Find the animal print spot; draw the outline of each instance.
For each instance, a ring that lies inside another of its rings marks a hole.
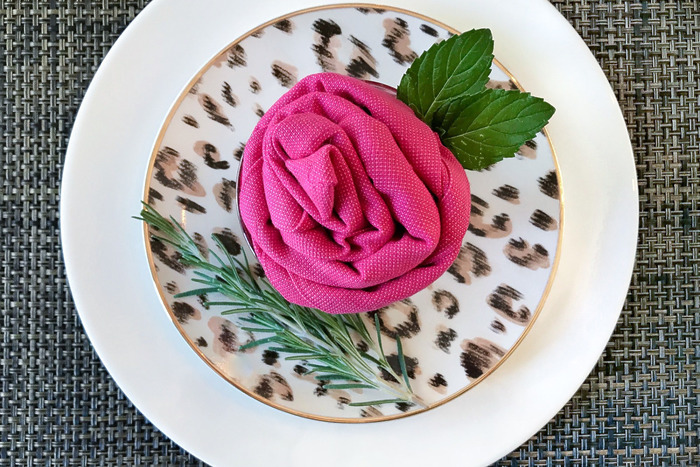
[[[419,333],[421,329],[420,324],[418,309],[413,303],[410,297],[376,311],[368,313],[369,317],[373,319],[375,314],[377,314],[381,332],[389,338],[394,339],[398,336],[405,339],[410,338]]]
[[[451,293],[445,290],[438,290],[432,293],[432,302],[438,312],[444,312],[448,319],[452,319],[459,311],[459,303],[456,297]]]
[[[254,111],[256,115],[260,118],[262,118],[263,117],[265,113],[261,106],[260,105],[256,103],[253,108]]]
[[[283,19],[283,20],[277,22],[273,24],[273,27],[285,33],[290,34],[291,34],[294,29],[294,24],[291,20],[287,19]]]
[[[367,352],[369,349],[369,345],[364,341],[360,341],[355,344],[355,348],[360,352]]]
[[[438,37],[438,31],[426,24],[421,24],[420,26],[420,30],[424,33],[432,37]]]
[[[178,196],[176,199],[177,203],[181,206],[181,208],[191,213],[196,214],[202,214],[206,213],[206,209],[204,207],[189,199]]]
[[[494,238],[504,238],[512,232],[512,223],[508,214],[504,213],[499,214],[492,217],[490,224],[487,224],[484,218],[485,212],[490,206],[486,201],[475,195],[471,195],[471,212],[470,221],[468,229],[471,233],[479,237]]]
[[[360,416],[363,418],[372,418],[384,416],[380,410],[373,406],[363,408],[360,412]]]
[[[193,236],[194,241],[200,254],[207,260],[209,256],[209,249],[206,240],[200,233],[196,232]]]
[[[410,357],[404,354],[404,358],[406,366],[406,374],[411,379],[415,379],[416,375],[421,375],[421,370],[418,365],[418,359]],[[387,361],[392,369],[397,375],[401,376],[401,370],[398,358],[398,354],[394,353],[387,356]],[[385,370],[382,368],[381,373],[382,378],[388,381],[397,382],[395,378]]]
[[[530,140],[526,142],[518,149],[517,154],[526,158],[532,160],[536,159],[537,155],[537,144],[534,140]]]
[[[224,81],[222,87],[221,96],[228,105],[235,107],[238,105],[238,99],[236,95],[232,91],[230,84]]]
[[[229,120],[225,115],[221,106],[216,100],[207,94],[201,93],[198,97],[198,101],[200,105],[207,114],[210,119],[227,127],[233,129],[231,122]]]
[[[180,157],[179,152],[172,148],[165,146],[157,153],[154,163],[154,167],[155,171],[154,178],[165,187],[184,192],[184,193],[196,196],[205,196],[204,189],[198,181],[196,171],[196,166],[187,160],[179,161]]]
[[[486,339],[478,337],[472,340],[468,339],[463,340],[461,346],[463,351],[460,358],[460,362],[465,372],[466,376],[472,379],[478,378],[495,365],[506,353],[505,349]]]
[[[268,349],[264,351],[262,356],[262,360],[266,365],[275,366],[279,367],[280,366],[278,362],[279,355],[278,352],[271,350]]]
[[[263,268],[262,267],[259,263],[254,263],[251,267],[253,273],[256,277],[261,279],[265,277],[265,273]]]
[[[556,172],[554,170],[550,170],[545,176],[539,178],[538,181],[540,191],[547,196],[555,199],[559,199],[559,189]]]
[[[238,256],[241,252],[241,244],[240,240],[230,229],[226,228],[216,228],[211,236],[216,237],[216,238],[231,256]]]
[[[226,357],[229,354],[234,353],[238,350],[239,346],[237,333],[237,329],[233,323],[221,317],[211,317],[207,323],[209,328],[214,333],[213,348],[214,353],[222,357]]]
[[[336,406],[340,409],[344,409],[351,401],[350,395],[347,391],[336,389],[328,389],[327,387],[330,383],[330,381],[324,380],[318,380],[311,374],[299,375],[299,379],[305,380],[315,384],[314,393],[317,397],[321,397],[328,396],[336,401]]]
[[[236,182],[222,177],[222,181],[214,185],[213,192],[217,202],[226,212],[231,212],[233,207],[233,202],[236,197]]]
[[[363,42],[351,35],[348,40],[354,45],[353,50],[349,64],[345,68],[347,75],[353,77],[361,79],[365,79],[371,76],[375,78],[379,78],[379,74],[376,69],[377,64],[375,59],[371,52],[371,49]]]
[[[343,390],[335,389],[329,390],[326,386],[331,383],[326,380],[320,380],[316,379],[315,373],[310,373],[308,369],[301,365],[297,365],[293,368],[294,376],[303,381],[306,381],[315,385],[314,394],[318,397],[328,396],[335,400],[338,408],[342,409],[352,401],[349,393]]]
[[[315,33],[314,43],[312,46],[312,50],[316,56],[318,64],[324,72],[338,72],[344,68],[336,56],[341,43],[340,39],[334,37],[341,35],[342,31],[339,25],[331,20],[318,19],[313,23],[312,28]]]
[[[179,293],[179,287],[175,281],[171,281],[167,283],[166,282],[165,288],[168,293],[172,295]]]
[[[207,347],[208,345],[208,344],[205,338],[201,336],[196,340],[197,347]]]
[[[408,402],[399,402],[395,404],[395,407],[400,411],[404,413],[408,411],[409,409],[415,405],[415,404]]]
[[[157,201],[162,201],[163,199],[163,195],[159,192],[153,188],[149,188],[148,201],[148,203],[152,205]]]
[[[487,298],[488,305],[497,313],[504,318],[518,325],[525,325],[531,320],[531,313],[527,306],[521,305],[516,312],[513,308],[513,300],[522,300],[523,296],[519,291],[505,284],[500,284]]]
[[[371,418],[380,417],[383,415],[381,411],[377,408],[373,406],[369,406],[371,407],[366,407],[361,410],[360,411],[360,417],[365,418]]]
[[[254,94],[258,94],[261,90],[261,86],[258,80],[253,77],[251,77],[249,83],[249,87],[250,91]]]
[[[557,221],[546,213],[538,209],[534,211],[529,220],[531,224],[540,229],[546,231],[551,231],[557,229]]]
[[[411,49],[410,44],[410,33],[407,22],[401,18],[396,18],[392,19],[388,18],[383,21],[383,25],[385,30],[385,35],[381,45],[389,49],[390,54],[396,63],[403,65],[407,65],[413,62],[418,56],[416,52]]]
[[[492,194],[497,197],[513,204],[520,204],[519,193],[520,195],[519,189],[510,185],[506,184],[493,190]]]
[[[229,168],[229,162],[224,160],[222,161],[218,149],[212,144],[208,142],[199,140],[194,145],[194,152],[204,159],[206,165],[211,168],[220,170]]]
[[[199,183],[197,175],[197,169],[195,165],[188,160],[183,160],[179,165],[178,176],[179,174],[179,179],[182,185],[181,189],[184,193],[200,197],[205,196],[206,193],[202,185]]]
[[[324,386],[329,382],[321,380],[317,380],[317,385],[314,391],[314,395],[318,397],[326,396],[328,393],[328,389]]]
[[[472,275],[475,277],[481,277],[490,275],[491,269],[485,252],[469,242],[462,246],[458,255],[454,263],[448,269],[448,273],[454,276],[458,283],[471,284],[472,280]]]
[[[351,402],[351,400],[349,396],[338,396],[337,398],[336,396],[337,406],[338,408],[342,409]]]
[[[298,80],[298,68],[290,64],[285,63],[278,60],[274,60],[271,66],[271,70],[272,74],[283,87],[290,88],[296,84]]]
[[[265,31],[264,29],[260,29],[251,34],[252,37],[256,38],[260,38],[264,36]]]
[[[235,160],[240,161],[244,152],[245,147],[245,143],[239,143],[239,146],[234,150],[233,155],[233,156]]]
[[[446,394],[446,391],[448,384],[444,377],[441,373],[436,373],[427,383],[440,394]]]
[[[182,121],[186,124],[190,126],[195,128],[199,128],[199,124],[195,118],[193,116],[189,115],[185,115],[182,117]]]
[[[247,58],[246,53],[244,49],[240,44],[236,44],[228,51],[227,58],[227,63],[230,68],[239,67],[243,67],[247,66]]]
[[[491,330],[496,333],[499,334],[503,334],[506,332],[506,328],[504,324],[498,320],[496,319],[494,320],[493,320],[490,326]]]
[[[282,375],[273,371],[267,375],[263,375],[259,378],[257,386],[254,388],[254,392],[258,395],[270,401],[275,396],[276,396],[285,401],[293,401],[294,399],[292,389]]]
[[[448,328],[446,326],[439,324],[436,329],[437,334],[434,342],[437,348],[448,354],[450,353],[450,347],[452,343],[457,337],[457,333],[454,329]]]
[[[549,254],[545,248],[539,244],[535,244],[532,248],[525,239],[520,238],[519,240],[514,239],[510,239],[508,244],[504,247],[504,253],[509,260],[518,265],[534,270],[541,268],[546,268],[550,266]]]
[[[509,80],[500,81],[498,80],[489,80],[486,85],[487,88],[493,89],[497,89],[514,90],[518,89],[517,85],[513,82]]]
[[[164,265],[177,273],[184,274],[185,268],[181,262],[182,257],[180,253],[174,250],[172,246],[164,243],[157,238],[151,237],[150,242],[151,251],[156,258]]]
[[[196,309],[187,303],[183,302],[176,301],[171,304],[171,308],[175,317],[180,324],[186,324],[190,319],[197,320],[201,319],[201,315],[200,311]]]
[[[386,11],[385,9],[377,8],[356,7],[356,10],[364,14],[368,14],[372,13],[381,14],[385,12]]]

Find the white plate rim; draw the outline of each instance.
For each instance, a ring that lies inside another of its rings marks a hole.
[[[168,321],[164,313],[145,313],[159,306],[157,294],[142,281],[150,272],[138,253],[140,226],[125,219],[134,214],[141,193],[143,169],[152,140],[151,126],[157,126],[180,89],[208,57],[221,48],[225,18],[229,38],[284,13],[318,4],[305,0],[289,1],[282,5],[263,0],[253,12],[242,12],[233,1],[210,0],[194,4],[185,0],[157,0],[150,4],[123,34],[103,62],[83,100],[67,150],[61,194],[61,235],[68,277],[81,320],[99,356],[122,389],[140,410],[170,437],[197,456],[212,464],[284,460],[287,465],[309,464],[305,453],[312,446],[317,456],[345,466],[370,458],[378,463],[396,461],[401,452],[385,449],[388,435],[406,441],[416,438],[431,448],[405,454],[404,464],[419,465],[436,457],[481,466],[508,453],[548,421],[573,394],[597,360],[611,334],[624,301],[634,261],[638,220],[638,197],[633,155],[622,115],[607,80],[581,39],[551,5],[542,0],[498,2],[475,0],[459,6],[443,0],[427,6],[416,0],[383,3],[413,10],[461,29],[486,25],[493,29],[499,58],[527,88],[553,102],[560,114],[549,126],[560,160],[567,208],[560,265],[548,303],[528,337],[503,366],[479,386],[442,408],[387,424],[333,426],[269,411],[253,400],[247,402],[192,354],[170,324],[167,330],[157,326]],[[154,57],[173,57],[178,46],[190,52],[179,64],[152,67]],[[202,35],[182,37],[181,27],[194,24],[208,26]],[[219,430],[233,419],[245,420],[246,430]],[[338,450],[340,444],[356,439],[364,444],[362,450]],[[528,55],[545,64],[544,70],[527,70]],[[264,449],[265,441],[276,434],[277,450]],[[143,78],[149,82],[148,109],[144,104]],[[542,81],[547,80],[560,86],[548,91]],[[520,393],[509,392],[510,385],[520,383]],[[255,428],[265,428],[267,435],[255,437]],[[139,125],[125,117],[140,115]],[[144,325],[129,327],[129,319]],[[566,352],[566,365],[562,365],[561,352]],[[499,406],[490,412],[487,401]],[[417,428],[430,423],[431,430]]]

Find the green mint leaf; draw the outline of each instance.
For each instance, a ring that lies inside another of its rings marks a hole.
[[[446,104],[436,112],[436,118],[440,124],[442,142],[454,155],[467,170],[480,170],[507,157],[512,157],[522,144],[531,139],[541,130],[554,113],[554,108],[544,100],[519,91],[487,89],[478,94],[459,98]]]
[[[433,115],[439,107],[460,96],[475,94],[483,89],[488,80],[491,64],[493,60],[493,41],[491,32],[488,28],[469,31],[435,44],[417,58],[403,76],[397,90],[397,97],[412,108],[420,119],[432,126]]]
[[[419,118],[430,126],[466,169],[480,170],[507,157],[512,157],[519,147],[541,130],[554,113],[554,108],[542,100],[522,92],[486,89],[493,57],[493,40],[489,29],[480,29],[466,32],[434,45],[416,59],[403,76],[397,90],[397,97],[409,106]]]

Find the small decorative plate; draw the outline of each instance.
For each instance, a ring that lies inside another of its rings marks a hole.
[[[481,172],[468,172],[472,193],[471,223],[459,256],[447,272],[429,287],[410,298],[378,311],[387,355],[396,358],[394,337],[401,336],[412,387],[428,407],[402,404],[355,408],[348,403],[376,399],[378,395],[365,390],[329,390],[308,374],[303,362],[290,362],[263,346],[243,351],[238,348],[255,337],[238,329],[235,319],[220,315],[219,310],[202,307],[203,297],[175,299],[173,295],[193,288],[191,273],[180,265],[174,252],[160,241],[147,242],[147,252],[153,275],[166,309],[183,337],[209,366],[242,391],[267,404],[294,414],[325,421],[352,422],[387,420],[423,411],[452,399],[477,384],[497,368],[525,336],[543,304],[556,269],[560,232],[561,206],[556,160],[545,132],[523,146],[516,156]],[[214,246],[210,235],[217,235],[233,256],[246,248],[236,210],[236,180],[238,165],[247,139],[264,111],[303,76],[323,71],[341,73],[395,87],[412,60],[436,42],[457,32],[424,16],[387,8],[330,7],[307,10],[274,20],[242,36],[206,64],[178,98],[166,120],[155,145],[146,178],[145,199],[161,213],[178,220],[202,247]],[[516,88],[517,84],[497,62],[492,71],[490,86]],[[374,326],[369,316],[365,316],[368,326]]]

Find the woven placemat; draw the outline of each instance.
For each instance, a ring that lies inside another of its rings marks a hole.
[[[552,1],[582,36],[607,74],[624,113],[635,151],[639,180],[641,213],[637,264],[628,297],[617,328],[599,363],[573,399],[538,433],[497,465],[698,465],[698,368],[700,360],[700,277],[698,130],[700,63],[700,7],[697,1],[658,2]],[[0,221],[2,281],[0,451],[0,465],[196,465],[200,464],[151,425],[121,393],[94,353],[79,322],[68,289],[59,245],[58,218],[59,181],[70,128],[85,90],[106,52],[146,1],[74,2],[0,0],[0,58],[2,62],[2,160]]]

